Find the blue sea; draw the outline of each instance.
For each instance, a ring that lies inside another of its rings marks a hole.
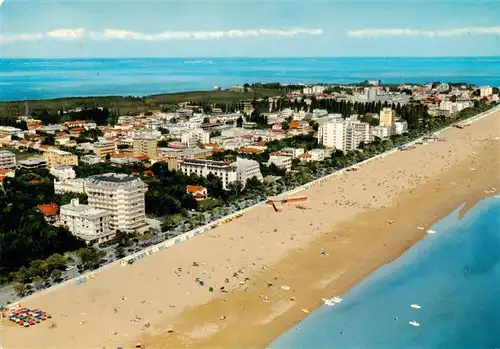
[[[128,95],[139,96],[162,93],[203,90],[211,89],[215,86],[226,88],[248,82],[315,83],[352,83],[366,80],[381,80],[386,83],[416,82],[421,83],[433,81],[464,82],[480,85],[500,86],[500,57],[477,57],[459,58],[452,58],[196,58],[184,58],[78,59],[0,59],[0,101],[44,99],[75,96]]]
[[[500,348],[500,198],[493,197],[480,202],[459,219],[459,208],[432,228],[438,233],[428,236],[395,261],[382,267],[343,296],[343,302],[333,307],[323,306],[271,344],[268,349],[331,348],[431,349],[437,348],[456,349],[489,349]],[[420,323],[419,327],[410,326],[409,321],[416,321]],[[420,309],[411,308],[411,304],[421,305]]]

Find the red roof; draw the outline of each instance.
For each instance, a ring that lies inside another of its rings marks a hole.
[[[198,198],[199,199],[204,198],[204,195],[198,192],[199,193],[195,193],[193,196],[194,198]]]
[[[80,132],[85,130],[84,128],[78,127],[79,128],[74,128],[70,130],[71,133],[75,133]]]
[[[186,188],[188,193],[195,193],[203,190],[206,189],[205,187],[201,186],[191,185],[187,185]]]
[[[141,155],[143,156],[138,156],[135,158],[139,161],[144,161],[148,160],[149,157],[146,155]]]
[[[0,175],[0,182],[3,182],[6,177],[4,175]]]
[[[37,206],[44,216],[52,216],[57,214],[59,210],[59,206],[57,204],[53,203],[51,204],[39,205]]]
[[[144,175],[150,176],[154,174],[153,173],[151,170],[146,170],[145,172],[144,170]]]

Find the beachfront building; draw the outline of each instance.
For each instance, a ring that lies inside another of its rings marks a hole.
[[[147,136],[137,137],[133,138],[132,145],[134,157],[144,156],[143,155],[150,157],[148,158],[153,158],[157,156],[157,137],[148,135]]]
[[[46,168],[46,160],[40,157],[32,157],[24,160],[20,160],[17,164],[18,168],[30,171],[30,170],[34,170]]]
[[[230,162],[222,161],[205,160],[195,159],[183,159],[178,162],[178,167],[180,171],[187,175],[195,174],[199,176],[206,177],[210,174],[214,175],[222,180],[222,184],[224,189],[228,189],[228,185],[234,181],[238,180],[238,171],[236,166],[233,166]]]
[[[393,126],[395,122],[396,118],[396,111],[391,108],[383,108],[380,112],[380,116],[379,118],[380,122],[379,126]]]
[[[59,180],[73,179],[76,177],[76,173],[73,168],[72,166],[66,165],[58,165],[50,168],[49,172],[55,177]]]
[[[346,151],[357,149],[357,148],[361,142],[370,142],[370,124],[359,121],[341,120],[336,119],[329,122],[327,122],[319,126],[318,133],[318,143],[328,148],[334,148],[339,150]]]
[[[92,147],[93,152],[102,159],[105,159],[108,154],[111,155],[115,153],[116,147],[114,142],[103,140],[105,141],[101,140],[99,141],[94,143]]]
[[[394,134],[399,135],[403,134],[408,132],[408,125],[407,121],[401,119],[401,120],[396,121],[394,127]]]
[[[0,150],[0,169],[11,169],[16,167],[16,158],[15,154],[9,151],[5,150]]]
[[[80,204],[78,198],[70,200],[72,201],[68,204],[60,207],[60,224],[67,227],[70,232],[77,237],[83,240],[88,244],[101,243],[110,240],[116,233],[110,229],[111,215],[109,211],[92,207],[88,205]]]
[[[262,181],[263,177],[260,170],[260,165],[258,161],[237,157],[237,160],[232,165],[236,166],[237,170],[237,180],[241,182],[244,186],[247,180],[255,177],[257,180]]]
[[[88,178],[85,184],[85,191],[88,196],[88,202],[90,206],[111,212],[110,225],[110,229],[129,233],[136,232],[144,232],[148,226],[146,222],[145,207],[145,195],[146,187],[143,181],[139,178],[133,177],[123,174],[108,173],[106,174],[98,175]]]
[[[70,152],[64,151],[57,149],[51,149],[44,152],[43,156],[47,164],[47,167],[54,167],[58,165],[63,165],[78,166],[78,157]]]
[[[371,128],[371,139],[369,140],[374,140],[376,137],[382,139],[386,139],[390,137],[393,133],[393,127],[391,126],[376,126]]]

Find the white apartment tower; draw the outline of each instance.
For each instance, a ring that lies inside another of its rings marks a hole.
[[[352,121],[338,120],[336,121],[329,122],[320,126],[318,130],[318,143],[328,148],[334,148],[339,150],[346,151],[357,149],[357,148],[361,142],[370,142],[370,127],[368,123],[357,121]]]
[[[92,177],[87,180],[85,184],[85,191],[88,196],[88,202],[90,206],[111,212],[110,229],[114,230],[118,230],[129,233],[134,232],[142,232],[147,226],[145,212],[145,193],[146,189],[144,183],[141,179],[122,174],[109,173]]]

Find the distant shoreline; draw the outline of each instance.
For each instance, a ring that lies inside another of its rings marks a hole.
[[[0,79],[10,88],[0,91],[0,101],[18,103],[23,102],[50,101],[55,99],[116,97],[129,95],[143,97],[165,94],[209,91],[214,85],[225,88],[244,83],[267,82],[277,82],[295,84],[350,84],[368,80],[380,80],[385,84],[395,84],[404,83],[419,84],[434,81],[500,86],[500,77],[491,76],[491,72],[500,56],[480,56],[476,57],[282,57],[258,57],[254,58],[232,57],[124,58],[21,58],[0,60],[7,69],[0,73]],[[186,64],[187,61],[198,64]],[[391,72],[386,68],[392,66]]]

